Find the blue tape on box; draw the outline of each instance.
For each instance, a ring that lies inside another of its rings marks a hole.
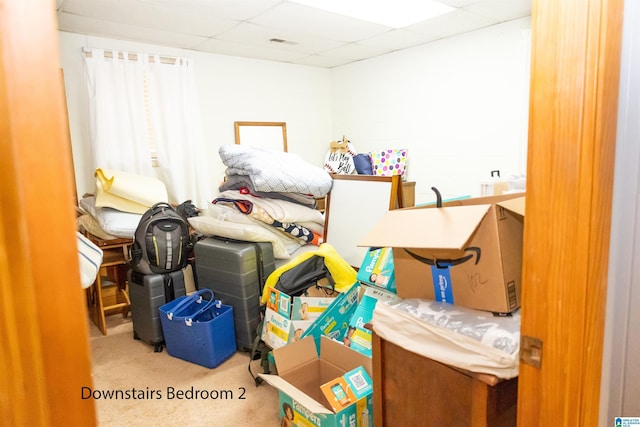
[[[450,271],[448,267],[439,268],[439,267],[434,265],[431,268],[434,290],[435,300],[441,302],[445,302],[450,304],[454,304],[453,292],[452,292]]]

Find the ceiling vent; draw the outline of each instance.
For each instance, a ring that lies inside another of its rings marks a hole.
[[[283,39],[277,38],[271,38],[269,41],[273,43],[283,44],[292,45],[296,45],[299,43]]]

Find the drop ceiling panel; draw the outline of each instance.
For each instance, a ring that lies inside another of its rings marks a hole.
[[[232,28],[240,22],[235,20],[218,18],[215,14],[198,13],[194,11],[186,11],[182,8],[171,7],[167,4],[158,5],[151,3],[135,0],[112,0],[108,1],[92,0],[66,0],[61,11],[110,22],[160,30],[170,32],[180,33],[210,37]]]
[[[415,46],[442,38],[464,33],[505,21],[530,16],[532,0],[438,0],[444,3],[461,9],[439,17],[401,29],[396,29],[351,18],[283,0],[56,0],[59,29],[64,31],[202,51],[324,67],[333,67],[357,60]],[[288,42],[278,45],[269,41],[274,37]]]
[[[339,47],[342,43],[324,38],[315,37],[304,34],[295,33],[269,28],[261,25],[245,22],[220,35],[216,39],[229,41],[274,49],[288,50],[310,54],[318,53]],[[285,41],[281,43],[271,41],[273,38]]]
[[[391,51],[388,50],[369,46],[365,46],[355,43],[351,43],[340,46],[341,47],[325,52],[325,54],[341,58],[346,58],[354,60],[360,60],[365,58],[378,56]]]
[[[349,43],[364,39],[391,29],[391,28],[339,15],[292,3],[285,3],[274,8],[255,18],[251,19],[251,22],[263,25],[272,28],[279,28],[289,32],[305,34]]]
[[[305,57],[301,58],[292,62],[296,64],[303,65],[318,67],[331,68],[347,64],[354,61],[346,58],[339,58],[330,56],[320,55],[312,55]]]
[[[381,34],[358,42],[359,45],[377,47],[391,51],[403,49],[416,46],[422,44],[435,40],[440,37],[422,33],[413,32],[401,29],[396,29]]]
[[[264,47],[248,45],[224,40],[210,39],[197,46],[197,50],[207,52],[235,56],[269,60],[283,62],[290,62],[309,55],[297,52],[278,49],[272,49]]]
[[[60,30],[76,33],[120,39],[136,42],[141,42],[154,44],[171,47],[191,49],[207,40],[207,38],[193,35],[169,32],[160,30],[145,28],[124,24],[115,23],[92,18],[85,18],[75,15],[67,13],[58,13],[58,22]]]
[[[412,25],[406,28],[408,30],[427,34],[441,38],[447,37],[472,31],[488,26],[493,25],[499,21],[467,12],[464,10],[460,9],[424,22]]]
[[[464,10],[482,16],[502,22],[525,17],[530,15],[531,11],[531,0],[498,0],[489,2],[487,1],[470,5],[464,8]]]
[[[162,6],[174,10],[180,10],[198,15],[213,16],[220,18],[231,19],[239,21],[244,21],[259,15],[267,11],[277,5],[283,3],[283,0],[183,0],[124,0],[128,2],[133,1],[139,1],[149,5]]]

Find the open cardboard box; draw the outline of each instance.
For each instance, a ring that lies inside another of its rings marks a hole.
[[[282,418],[287,416],[288,407],[292,409],[292,424],[298,426],[336,427],[343,426],[369,426],[373,416],[373,397],[371,390],[349,404],[342,405],[336,410],[332,409],[332,403],[328,401],[321,387],[337,383],[346,373],[362,367],[370,379],[372,374],[372,363],[371,359],[335,341],[323,336],[320,342],[320,354],[318,355],[314,338],[307,337],[272,351],[278,370],[278,375],[259,374],[265,381],[280,391],[280,410]]]
[[[380,222],[359,242],[359,246],[393,248],[397,295],[401,298],[421,298],[442,301],[475,309],[501,313],[511,312],[520,307],[523,232],[525,199],[524,193],[470,199],[466,199],[444,204],[440,209],[432,206],[388,211]]]

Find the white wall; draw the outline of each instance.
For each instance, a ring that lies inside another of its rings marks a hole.
[[[409,148],[408,180],[416,182],[416,203],[434,200],[430,187],[435,186],[447,197],[479,194],[479,181],[489,178],[491,170],[499,169],[502,176],[525,173],[528,114],[530,19],[525,18],[398,52],[336,68],[332,76],[334,134],[336,138],[345,133],[359,151],[387,148]]]
[[[60,32],[61,63],[64,69],[78,194],[93,191],[93,167],[88,150],[87,103],[81,52],[83,46],[193,57],[195,61],[205,134],[212,171],[212,196],[225,171],[216,152],[220,144],[234,143],[233,121],[283,121],[287,123],[289,151],[299,154],[307,161],[321,166],[330,141],[346,135],[360,152],[383,148],[407,148],[409,152],[408,180],[416,181],[416,203],[434,200],[431,186],[437,186],[445,197],[478,194],[480,181],[488,178],[491,170],[498,169],[505,175],[523,173],[526,169],[527,112],[529,71],[528,67],[530,19],[525,18],[398,52],[332,69],[325,69],[195,52]]]
[[[599,426],[612,425],[615,417],[626,416],[640,416],[640,358],[640,312],[637,308],[640,304],[640,126],[640,108],[638,101],[640,94],[640,36],[637,30],[640,20],[640,3],[631,1],[625,3],[621,55],[621,64],[613,197],[606,316],[604,334]]]
[[[61,60],[64,73],[77,188],[80,196],[87,192],[93,192],[93,177],[94,167],[91,162],[88,123],[88,108],[82,57],[82,46],[190,57],[195,61],[199,100],[202,107],[203,128],[208,159],[211,166],[211,177],[202,177],[211,182],[212,200],[217,193],[218,186],[224,175],[224,168],[217,151],[220,144],[234,144],[234,121],[282,121],[287,123],[288,145],[289,151],[297,154],[310,163],[322,165],[328,144],[332,137],[331,96],[331,71],[327,69],[195,52],[110,39],[84,36],[59,31]]]

